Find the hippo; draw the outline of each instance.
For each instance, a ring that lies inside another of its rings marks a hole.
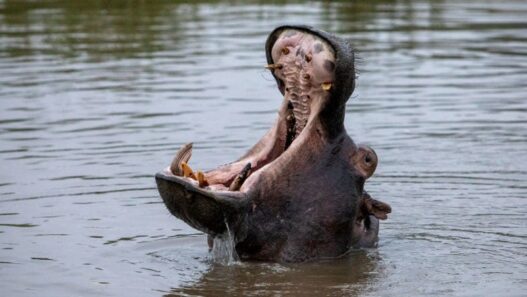
[[[326,32],[307,26],[284,25],[276,28],[269,35],[265,44],[265,51],[269,70],[275,79],[283,100],[278,112],[278,118],[265,135],[244,155],[236,161],[205,172],[192,170],[189,164],[193,144],[184,145],[177,153],[170,166],[156,174],[155,178],[160,195],[169,211],[176,217],[213,238],[229,233],[233,238],[235,250],[241,260],[294,262],[341,257],[352,249],[377,247],[380,220],[386,219],[391,210],[389,205],[373,198],[364,190],[365,181],[372,176],[377,166],[378,158],[374,150],[368,146],[355,144],[344,128],[345,105],[355,88],[354,52],[349,42]]]

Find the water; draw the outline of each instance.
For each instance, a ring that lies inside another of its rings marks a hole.
[[[526,296],[527,280],[527,4],[523,1],[420,1],[316,2],[305,6],[296,2],[259,3],[202,1],[192,4],[168,1],[4,1],[0,1],[0,287],[4,296],[159,296],[164,295],[243,296]],[[380,157],[379,168],[366,186],[371,195],[392,205],[393,213],[381,226],[379,249],[353,252],[346,259],[303,264],[244,263],[227,266],[213,263],[204,236],[170,215],[158,196],[152,174],[168,165],[180,145],[194,140],[193,168],[206,169],[233,160],[246,151],[273,122],[281,98],[269,74],[265,72],[264,41],[269,31],[283,22],[310,24],[352,39],[358,53],[360,74],[356,91],[348,104],[346,126],[355,141],[369,143]]]
[[[234,234],[230,229],[229,224],[225,218],[225,223],[227,231],[223,234],[220,235],[213,238],[213,244],[211,252],[212,255],[212,259],[215,264],[230,265],[234,265],[240,263],[239,257],[235,249],[235,238]]]

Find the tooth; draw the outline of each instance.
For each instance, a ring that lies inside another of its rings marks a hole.
[[[329,91],[332,87],[332,83],[330,82],[324,82],[326,83],[322,83],[322,86],[321,84],[323,90],[325,91]]]
[[[193,171],[190,167],[186,162],[182,162],[181,165],[181,166],[183,173],[183,177],[189,177],[195,179],[197,179]]]
[[[244,181],[245,181],[249,174],[251,169],[251,163],[247,163],[241,171],[236,177],[231,184],[229,188],[230,191],[238,191],[241,187]]]
[[[265,66],[265,68],[271,70],[278,69],[282,69],[283,67],[283,65],[281,64],[269,64]]]
[[[170,169],[173,174],[177,176],[183,176],[182,163],[188,163],[188,162],[191,157],[192,153],[192,149],[193,143],[187,143],[179,149],[174,158],[171,164]]]
[[[197,180],[200,188],[201,187],[205,187],[209,185],[209,184],[205,177],[203,172],[202,171],[198,171],[196,175],[197,175]]]

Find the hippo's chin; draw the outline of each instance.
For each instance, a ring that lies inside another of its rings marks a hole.
[[[390,210],[388,205],[373,199],[363,189],[365,180],[372,175],[377,165],[377,155],[370,147],[355,145],[346,133],[343,124],[344,106],[354,87],[353,53],[348,43],[324,32],[305,27],[284,26],[276,29],[270,35],[266,45],[268,68],[277,80],[278,88],[284,96],[275,124],[250,151],[237,161],[206,172],[193,171],[188,164],[192,151],[192,143],[182,147],[169,167],[155,176],[159,191],[169,211],[193,227],[214,237],[232,229],[236,239],[236,249],[243,259],[298,261],[319,257],[338,256],[353,247],[371,247],[376,245],[379,226],[378,219],[385,219]]]

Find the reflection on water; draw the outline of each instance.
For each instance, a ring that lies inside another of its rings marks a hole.
[[[379,273],[382,273],[383,268],[377,265],[377,259],[374,252],[370,253],[363,251],[354,251],[348,258],[335,261],[322,261],[314,263],[292,264],[257,263],[241,263],[229,266],[219,265],[211,265],[208,271],[204,273],[197,282],[191,282],[178,288],[174,288],[171,293],[165,296],[215,296],[227,294],[233,296],[325,296],[329,294],[337,296],[358,296],[364,288],[375,283]]]
[[[200,1],[191,3],[168,1],[41,1],[0,0],[0,281],[3,294],[20,296],[47,295],[201,295],[280,295],[317,296],[494,295],[521,296],[527,289],[527,156],[527,86],[527,5],[519,0],[495,2],[421,1],[314,2],[308,5],[297,2]],[[233,160],[257,140],[273,122],[281,98],[270,76],[261,68],[265,63],[263,44],[269,31],[284,22],[310,24],[350,38],[358,52],[360,77],[356,91],[348,104],[346,125],[354,140],[370,144],[380,156],[379,168],[367,187],[371,194],[391,204],[395,212],[382,224],[380,246],[377,250],[353,252],[348,259],[291,265],[263,263],[240,263],[230,266],[212,264],[205,237],[169,215],[158,197],[153,178],[154,173],[167,165],[179,145],[194,140],[193,165],[205,169]]]

